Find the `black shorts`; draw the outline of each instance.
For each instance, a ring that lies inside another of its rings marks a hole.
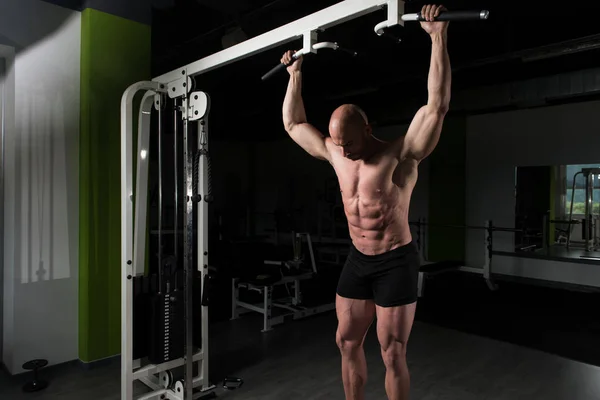
[[[409,304],[416,302],[418,289],[418,274],[420,263],[420,257],[416,245],[412,242],[408,244],[378,255],[368,255],[361,253],[352,244],[338,283],[337,292],[342,297],[354,299],[373,299],[376,304],[383,307],[389,307]]]

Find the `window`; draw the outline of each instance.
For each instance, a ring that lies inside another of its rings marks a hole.
[[[596,168],[600,169],[600,164],[578,164],[574,165],[565,165],[565,179],[566,177],[564,209],[565,216],[569,217],[571,210],[571,201],[573,201],[573,218],[580,218],[585,214],[586,188],[585,176],[580,172],[585,168]],[[598,174],[593,174],[593,214],[597,214],[600,212],[599,208],[600,202],[600,181]],[[575,178],[575,189],[573,194],[573,181]]]

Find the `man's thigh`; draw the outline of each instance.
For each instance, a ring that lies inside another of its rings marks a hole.
[[[417,302],[398,306],[386,307],[376,306],[377,326],[377,335],[381,346],[385,349],[394,344],[402,345],[404,351],[412,329]]]

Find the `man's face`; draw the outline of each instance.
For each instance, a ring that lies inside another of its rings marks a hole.
[[[333,113],[330,120],[329,127],[330,135],[334,144],[339,147],[343,156],[351,160],[358,160],[364,156],[368,139],[371,134],[371,129],[367,122],[366,117],[362,111],[357,106],[345,104],[337,108]]]
[[[341,152],[342,152],[343,156],[351,160],[356,160],[361,158],[363,152],[364,144],[364,134],[357,132],[340,131],[338,132],[331,132],[331,136],[333,141],[335,145],[339,147]]]
[[[369,126],[365,125],[352,124],[341,121],[332,120],[330,124],[330,135],[334,144],[339,147],[344,157],[345,157],[351,160],[358,160],[364,156],[366,141],[367,138],[370,133]]]

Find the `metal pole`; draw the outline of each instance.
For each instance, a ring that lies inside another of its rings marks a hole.
[[[592,181],[593,175],[589,172],[585,173],[586,183],[586,191],[585,214],[586,223],[585,232],[585,245],[586,251],[591,251],[592,229],[592,203],[592,195],[591,191]]]
[[[572,193],[570,205],[569,221],[572,221],[573,208],[574,198],[576,187],[576,180],[577,176],[581,173],[581,171],[574,174],[572,186]],[[568,231],[566,249],[568,250],[570,247],[571,231],[570,226],[569,224],[569,229]]]
[[[121,99],[121,159],[120,163],[121,177],[120,203],[121,207],[121,312],[121,400],[132,400],[133,394],[133,277],[140,268],[143,272],[143,264],[139,265],[140,257],[134,257],[134,220],[136,227],[141,220],[139,206],[135,207],[135,218],[133,203],[134,198],[133,175],[133,126],[134,114],[133,109],[134,97],[138,91],[159,91],[159,85],[154,82],[139,82],[128,86]],[[149,117],[153,102],[153,95],[143,97],[141,104],[140,120],[140,130],[143,141],[149,140]],[[136,205],[145,204],[146,194],[145,190],[138,190],[135,196]],[[144,232],[145,228],[138,230],[136,237],[136,243],[141,242],[139,232]],[[135,184],[143,188],[139,178]],[[148,172],[143,168],[142,174]]]
[[[203,356],[198,372],[202,380],[202,385],[201,390],[208,389],[209,367],[209,355],[208,306],[205,302],[209,295],[208,290],[209,277],[208,262],[208,206],[210,199],[209,193],[210,184],[209,155],[208,108],[206,114],[202,119],[198,121],[198,133],[197,148],[199,149],[198,172],[198,181],[195,182],[198,188],[199,200],[197,207],[197,228],[198,232],[197,243],[197,250],[198,258],[196,269],[200,272],[201,282],[201,295],[202,299],[201,308],[201,345]]]
[[[162,95],[158,106],[158,182],[158,256],[158,272],[159,287],[158,292],[161,293],[164,289],[163,287],[164,281],[162,265],[162,218],[163,211],[162,190]]]
[[[190,148],[187,114],[183,122],[184,160],[184,170],[186,195],[184,197],[185,202],[184,245],[184,265],[185,283],[184,287],[185,305],[185,338],[186,344],[184,378],[184,388],[185,394],[184,398],[192,400],[193,396],[193,339],[192,335],[193,329],[193,279],[194,275],[193,254],[193,158],[193,152]]]
[[[174,180],[175,201],[174,212],[174,254],[177,266],[178,262],[178,204],[179,200],[178,183],[178,112],[177,97],[174,101],[174,110],[173,108],[174,116]]]
[[[595,251],[597,246],[598,246],[598,231],[597,227],[598,223],[598,216],[594,214],[594,187],[596,178],[596,174],[592,174],[592,187],[591,192],[592,202],[591,206],[592,210],[591,215],[592,213],[592,230],[593,238],[592,247],[592,251]]]
[[[549,246],[549,228],[550,230],[549,216],[546,212],[543,216],[542,227],[542,249],[546,250]],[[525,247],[524,244],[524,238],[521,238],[521,247]]]

